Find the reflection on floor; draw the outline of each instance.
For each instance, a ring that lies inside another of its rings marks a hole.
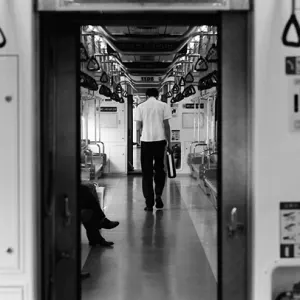
[[[135,144],[133,147],[133,166],[135,170],[141,170],[141,166],[140,159],[141,148],[136,146]]]
[[[163,197],[165,205],[163,210],[151,213],[143,211],[144,203],[141,188],[141,177],[130,176],[118,178],[104,178],[99,181],[106,189],[105,199],[107,216],[111,219],[121,221],[120,226],[113,230],[107,230],[102,232],[107,240],[112,240],[116,243],[113,249],[93,248],[84,266],[83,270],[91,273],[91,277],[82,282],[82,300],[88,300],[100,299],[107,300],[190,300],[217,300],[216,265],[217,256],[216,237],[216,211],[197,186],[196,182],[192,178],[181,176],[167,182]]]

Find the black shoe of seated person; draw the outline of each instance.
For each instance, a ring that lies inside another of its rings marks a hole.
[[[162,209],[164,206],[163,202],[161,198],[162,197],[157,197],[155,201],[156,203],[156,208],[158,209]]]
[[[114,242],[108,241],[107,242],[104,238],[100,240],[95,242],[89,242],[89,245],[93,247],[99,245],[99,246],[108,247],[112,247],[114,244]]]
[[[151,207],[146,206],[144,209],[145,211],[149,211],[152,212],[153,210],[153,208]]]
[[[82,280],[86,279],[90,277],[90,273],[88,272],[81,272],[81,280]]]
[[[119,222],[117,221],[110,221],[109,219],[105,218],[101,223],[101,228],[108,229],[112,229],[118,226],[119,224]]]

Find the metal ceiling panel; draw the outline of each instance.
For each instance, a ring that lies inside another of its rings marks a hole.
[[[129,30],[127,26],[106,26],[106,30],[112,35],[123,35],[121,36],[127,35],[129,34]]]
[[[178,36],[183,35],[188,31],[189,27],[190,26],[168,26],[167,25],[166,30],[165,34],[167,35],[171,35],[173,36],[177,35]]]
[[[93,0],[38,0],[38,10],[41,11],[111,11],[178,11],[182,12],[185,11],[209,11],[232,10],[250,10],[250,0],[178,0],[174,1],[166,0]]]
[[[136,56],[134,55],[127,55],[121,54],[123,55],[120,55],[122,63],[123,62],[131,62],[136,61]]]
[[[154,26],[130,26],[129,29],[129,33],[133,35],[159,35],[160,33],[160,28],[162,27]]]

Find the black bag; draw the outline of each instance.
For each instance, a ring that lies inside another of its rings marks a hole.
[[[173,152],[169,151],[169,149],[167,149],[166,157],[167,159],[167,166],[168,174],[168,178],[175,178],[176,176],[176,170],[175,163],[174,159]]]

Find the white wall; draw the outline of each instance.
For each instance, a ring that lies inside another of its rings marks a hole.
[[[1,178],[6,178],[8,184],[14,184],[15,195],[1,191],[0,211],[7,211],[15,221],[16,228],[12,228],[5,222],[5,218],[0,219],[0,226],[6,229],[7,236],[0,236],[3,241],[9,240],[10,234],[16,234],[17,242],[12,255],[17,257],[17,267],[8,267],[0,269],[0,299],[25,300],[32,300],[37,299],[36,287],[38,281],[36,259],[39,255],[36,251],[34,246],[36,241],[37,231],[35,205],[35,168],[39,164],[35,146],[36,138],[35,122],[36,118],[35,96],[34,92],[38,84],[33,77],[33,54],[37,60],[33,47],[33,4],[31,0],[0,0],[0,26],[7,36],[7,45],[0,50],[2,60],[9,59],[6,55],[17,55],[19,63],[18,78],[14,83],[17,89],[13,94],[13,106],[17,102],[19,117],[13,117],[16,111],[4,107],[8,114],[1,125],[7,128],[15,127],[19,134],[19,138],[16,137],[14,146],[18,151],[0,156],[0,165],[3,166],[6,160],[11,160],[11,166],[16,167],[16,160],[19,161],[18,170],[19,176],[9,176],[4,168],[0,168]],[[10,93],[7,82],[0,80],[0,90]],[[0,261],[6,255],[5,248],[0,248]],[[7,68],[0,68],[1,77],[5,78]],[[5,143],[4,137],[0,136],[1,143]],[[1,97],[1,101],[5,100]]]
[[[291,14],[291,1],[255,0],[255,6],[254,19],[255,23],[254,30],[254,87],[253,96],[254,100],[253,117],[254,134],[253,139],[254,146],[253,185],[254,211],[253,217],[254,225],[253,266],[253,293],[252,300],[271,299],[271,273],[274,266],[287,264],[300,265],[300,259],[279,259],[279,202],[286,201],[300,201],[300,133],[293,133],[289,131],[289,102],[288,83],[290,79],[285,74],[285,55],[300,55],[300,48],[285,48],[281,43],[281,37],[284,26]],[[300,0],[295,3],[300,7]],[[300,277],[298,272],[298,281]]]
[[[100,139],[104,144],[107,157],[107,163],[104,169],[104,173],[118,173],[123,174],[127,172],[127,115],[127,100],[125,97],[125,103],[120,103],[113,101],[101,101],[101,108],[108,107],[113,107],[117,108],[117,112],[100,112],[100,120],[99,117],[99,111],[96,111],[96,138],[98,142],[100,136]],[[82,131],[83,133],[82,138],[86,139],[86,118],[88,118],[88,137],[91,141],[95,141],[95,105],[94,100],[85,101],[85,107],[83,115]],[[99,119],[101,124],[100,135],[99,137]],[[99,106],[99,102],[97,102],[97,107]],[[104,151],[102,147],[100,151]]]
[[[180,141],[174,141],[174,143],[181,143],[181,168],[177,170],[177,174],[190,174],[191,171],[189,166],[187,163],[188,159],[188,155],[190,152],[190,144],[195,141],[198,141],[198,108],[195,112],[195,109],[187,109],[183,106],[186,104],[193,104],[192,100],[193,102],[196,98],[196,104],[198,104],[198,98],[200,97],[200,93],[195,85],[196,94],[186,98],[176,104],[177,114],[175,117],[173,114],[170,124],[171,130],[180,130]],[[203,113],[205,116],[203,123],[200,127],[199,133],[200,141],[207,141],[207,117],[206,119],[207,111],[207,100],[203,100],[199,102],[204,104],[204,109],[200,109],[200,113]],[[183,128],[183,123],[182,114],[187,113],[190,115],[186,115],[193,124],[195,120],[196,122],[195,132],[193,128]],[[215,90],[213,87],[207,94],[204,98],[206,98],[210,95],[215,95]],[[209,125],[208,134],[209,138],[211,138],[211,123],[209,120]],[[201,147],[196,148],[196,152],[200,152],[203,149]],[[170,105],[171,97],[168,101]],[[171,111],[172,109],[175,107],[171,107]],[[211,121],[211,115],[210,118]]]

